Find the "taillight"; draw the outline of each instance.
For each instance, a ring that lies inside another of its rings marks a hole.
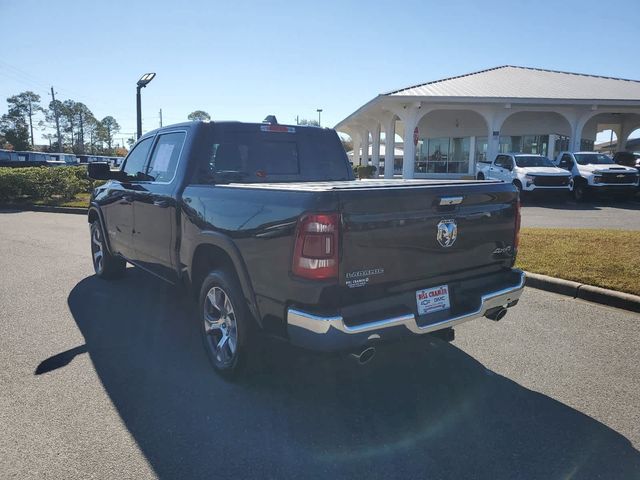
[[[333,214],[308,214],[301,217],[298,222],[296,233],[294,249],[292,271],[294,275],[309,279],[327,279],[338,278],[338,260],[340,215]]]
[[[515,215],[515,228],[514,247],[514,251],[517,251],[519,244],[520,237],[521,217],[521,205],[519,197],[516,202]]]

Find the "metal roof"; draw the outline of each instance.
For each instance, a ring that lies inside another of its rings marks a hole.
[[[640,81],[583,74],[507,65],[455,77],[434,81],[389,92],[382,95],[393,97],[411,96],[446,97],[533,98],[546,99],[605,100],[640,100]]]

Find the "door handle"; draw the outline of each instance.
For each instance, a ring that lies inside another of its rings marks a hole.
[[[170,202],[167,200],[154,200],[153,203],[153,205],[161,208],[166,208],[170,206]]]

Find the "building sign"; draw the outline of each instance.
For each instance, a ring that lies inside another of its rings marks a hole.
[[[419,134],[419,130],[417,126],[414,128],[413,135],[413,139],[414,145],[417,145],[418,141]]]

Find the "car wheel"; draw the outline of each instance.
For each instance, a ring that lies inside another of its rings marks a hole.
[[[575,200],[579,202],[586,201],[588,198],[588,188],[584,181],[579,181],[574,184],[573,191],[573,195]]]
[[[246,367],[252,331],[252,319],[238,281],[235,275],[225,270],[214,270],[208,274],[204,280],[200,291],[199,304],[199,312],[202,338],[205,349],[210,361],[217,372],[226,379],[234,379],[239,377]]]
[[[483,173],[481,171],[479,174],[478,172],[477,179],[480,180],[485,180],[485,177]]]
[[[111,255],[106,247],[103,231],[99,221],[95,220],[90,226],[91,246],[92,260],[95,274],[100,278],[105,279],[114,279],[119,278],[126,272],[126,261],[121,258]]]

